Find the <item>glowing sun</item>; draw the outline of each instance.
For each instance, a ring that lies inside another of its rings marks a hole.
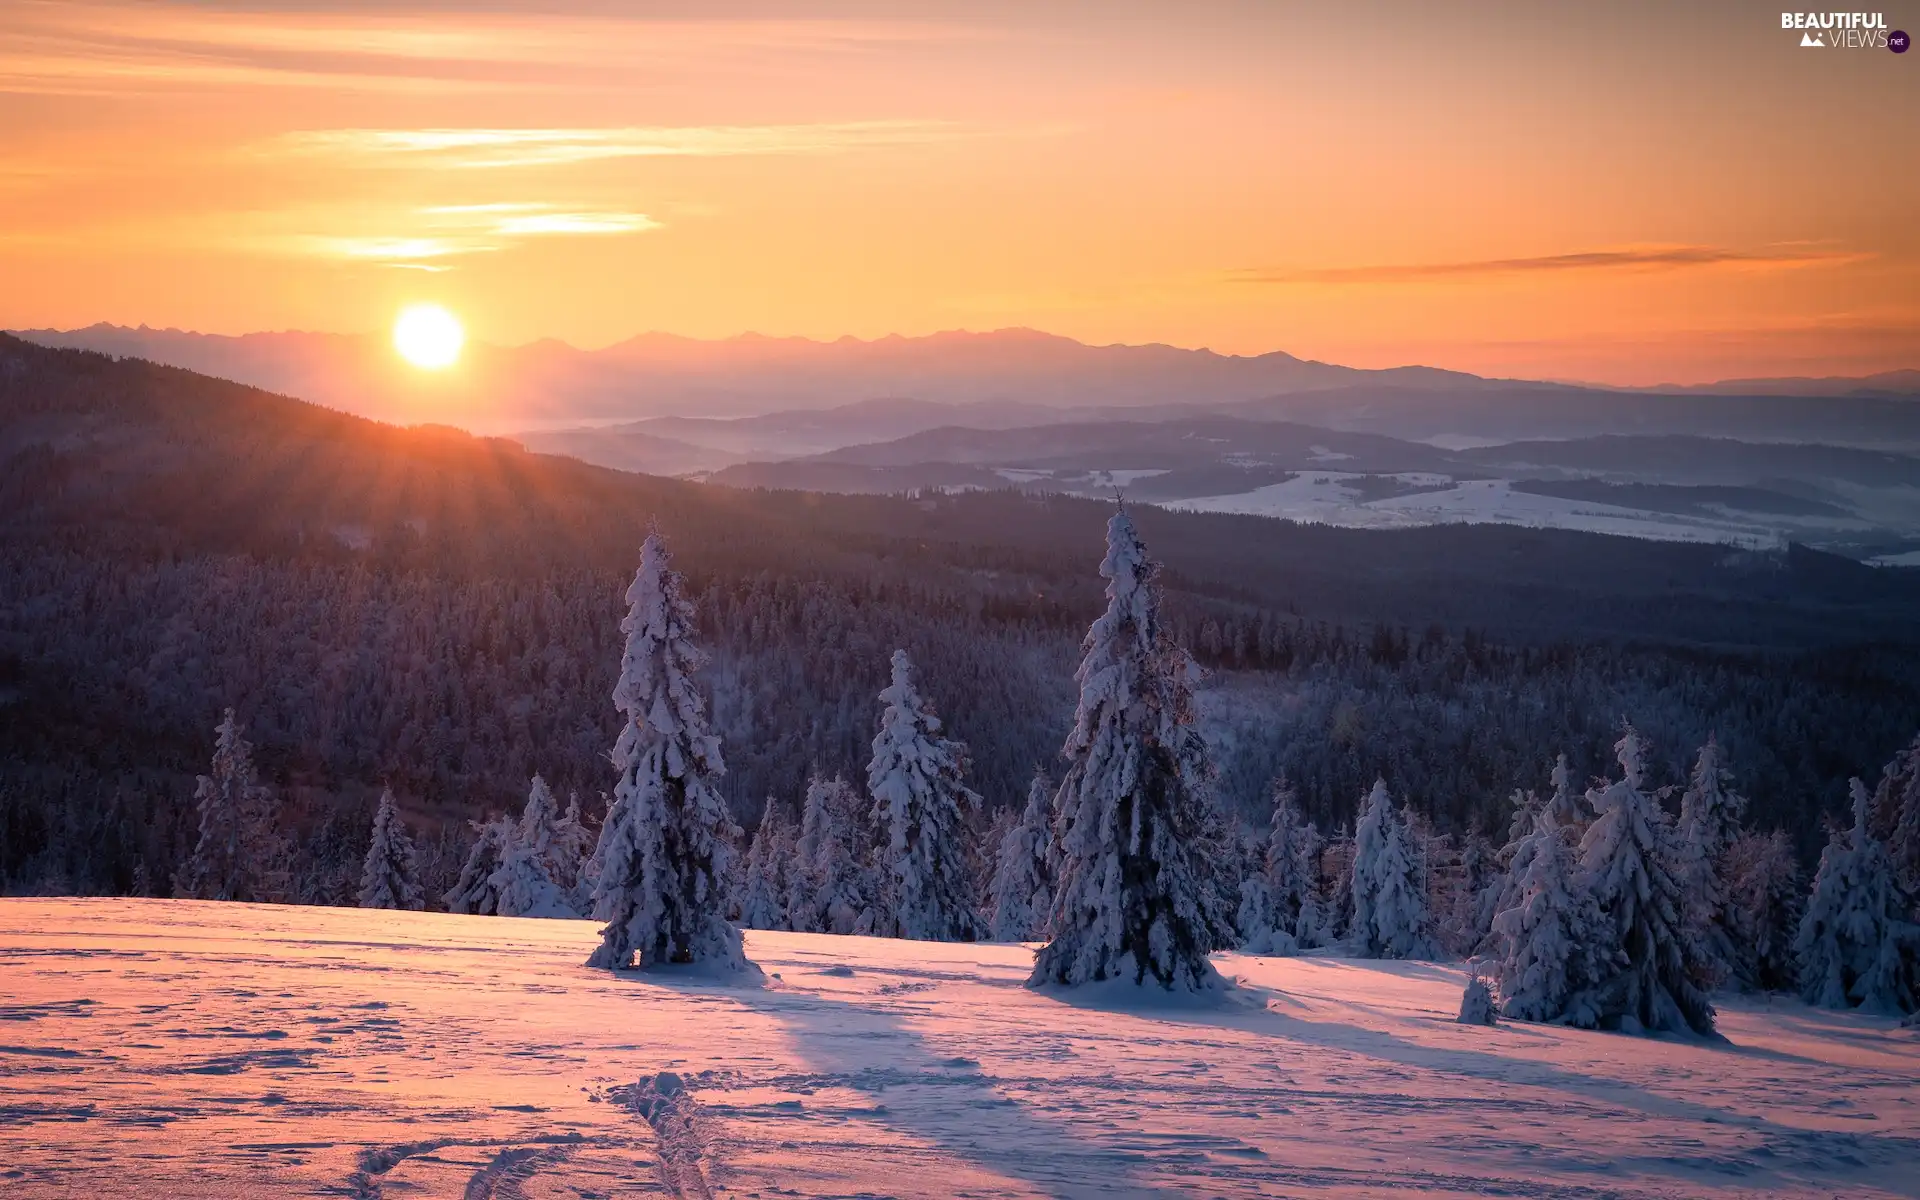
[[[393,330],[393,342],[398,353],[408,362],[423,369],[443,369],[457,361],[464,342],[464,331],[456,317],[445,308],[434,304],[416,304],[403,309],[398,315]]]

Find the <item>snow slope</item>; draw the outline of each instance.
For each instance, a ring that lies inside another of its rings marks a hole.
[[[764,988],[591,972],[579,965],[598,939],[591,923],[128,900],[0,900],[0,1195],[461,1197],[794,1196],[1366,1196],[1394,1192],[1555,1197],[1920,1195],[1920,1039],[1886,1021],[1812,1011],[1792,1002],[1729,1001],[1721,1023],[1731,1045],[1646,1040],[1534,1026],[1465,1027],[1453,1023],[1463,980],[1455,967],[1218,955],[1249,986],[1224,1009],[1116,1007],[1024,990],[1027,949],[749,932],[746,949],[770,974]]]
[[[1343,484],[1359,476],[1335,471],[1314,471],[1243,493],[1160,502],[1163,507],[1179,510],[1259,515],[1355,528],[1402,528],[1451,523],[1493,523],[1576,530],[1653,539],[1767,547],[1781,542],[1780,527],[1748,514],[1729,513],[1719,519],[1653,512],[1587,500],[1579,500],[1515,491],[1505,479],[1452,481],[1443,477],[1406,474],[1396,476],[1409,484],[1445,483],[1451,486],[1364,501]],[[1827,522],[1836,529],[1850,528],[1847,522]]]

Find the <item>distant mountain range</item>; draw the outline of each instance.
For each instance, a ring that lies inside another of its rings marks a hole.
[[[1068,407],[1231,403],[1270,395],[1365,384],[1419,390],[1488,387],[1490,382],[1471,375],[1423,367],[1364,370],[1299,359],[1281,352],[1245,357],[1159,345],[1095,346],[1025,329],[825,342],[753,334],[710,342],[653,332],[592,352],[549,340],[513,347],[470,345],[458,368],[436,376],[400,364],[382,336],[286,332],[227,336],[103,325],[68,331],[24,330],[16,335],[42,345],[88,349],[183,367],[378,419],[417,420],[425,412],[480,421],[755,415],[785,409],[825,408],[878,399],[960,404],[988,402]]]
[[[1758,546],[1794,539],[1861,557],[1906,561],[1920,542],[1920,371],[1847,379],[1767,379],[1647,392],[1490,378],[1423,367],[1367,371],[1274,353],[1246,358],[1164,346],[1094,346],[1027,330],[823,342],[749,335],[715,342],[652,333],[591,353],[550,341],[515,347],[473,346],[457,368],[440,376],[403,367],[381,337],[288,333],[226,337],[101,325],[74,331],[28,331],[28,340],[181,366],[356,413],[511,433],[524,448],[642,474],[697,478],[730,486],[860,494],[997,489],[1130,498],[1175,507],[1368,527],[1497,522]]]
[[[1093,345],[1026,329],[818,341],[750,335],[710,341],[651,332],[593,352],[549,340],[511,347],[472,344],[457,368],[435,375],[400,364],[384,336],[283,332],[227,336],[100,324],[81,329],[18,331],[27,341],[145,359],[253,385],[353,413],[401,422],[444,421],[495,431],[560,423],[676,417],[696,420],[777,414],[802,434],[793,412],[849,408],[876,401],[861,441],[900,435],[945,424],[993,427],[1040,422],[1036,409],[1211,409],[1225,414],[1376,431],[1406,437],[1563,436],[1535,423],[1530,433],[1507,428],[1532,408],[1580,421],[1584,433],[1622,432],[1619,419],[1643,425],[1676,395],[1694,398],[1704,421],[1720,420],[1707,397],[1845,397],[1854,402],[1920,396],[1920,370],[1851,379],[1749,380],[1691,388],[1656,388],[1651,399],[1616,389],[1494,379],[1422,366],[1367,370],[1308,360],[1281,352],[1242,357],[1161,345]],[[966,420],[903,416],[915,406],[972,406]],[[738,452],[748,449],[664,428],[638,431]],[[829,445],[794,441],[791,453],[818,452]],[[1714,428],[1655,431],[1723,433]]]

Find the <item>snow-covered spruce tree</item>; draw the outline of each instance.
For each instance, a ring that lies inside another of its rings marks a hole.
[[[570,906],[583,915],[591,912],[593,887],[597,876],[593,861],[597,835],[588,827],[576,792],[569,795],[568,805],[554,824],[553,839],[555,862],[563,869],[559,881],[568,890]]]
[[[1051,890],[1047,869],[1052,787],[1044,772],[1035,771],[1024,810],[999,843],[995,872],[989,888],[989,935],[994,941],[1015,942],[1031,941],[1043,936],[1046,919],[1051,909]]]
[[[1726,893],[1737,960],[1737,981],[1743,990],[1769,992],[1794,990],[1797,982],[1797,966],[1792,947],[1805,902],[1802,872],[1790,838],[1781,830],[1768,834],[1743,832],[1730,844],[1725,857]]]
[[[814,890],[809,902],[822,933],[872,935],[879,924],[881,881],[873,863],[879,849],[869,806],[851,785],[838,776],[831,779],[815,779],[809,786],[808,805],[818,810],[817,846],[807,878]]]
[[[186,898],[267,903],[281,898],[285,883],[283,867],[287,846],[276,824],[272,793],[257,781],[250,743],[244,738],[232,708],[227,708],[216,730],[216,744],[209,775],[199,776],[195,796],[198,812],[198,839],[191,857],[174,884],[177,892]]]
[[[1432,936],[1432,922],[1418,848],[1414,845],[1405,820],[1395,813],[1383,780],[1377,780],[1363,804],[1363,812],[1355,832],[1352,874],[1353,919],[1348,936],[1353,952],[1360,957],[1398,959],[1438,957],[1438,947]]]
[[[1575,786],[1565,753],[1557,755],[1550,777],[1552,791],[1543,804],[1560,828],[1583,834],[1586,826],[1591,823],[1595,815],[1583,792]]]
[[[1920,896],[1920,734],[1887,765],[1874,793],[1875,829],[1884,829],[1887,846],[1898,879],[1909,894]]]
[[[1316,900],[1311,878],[1304,872],[1312,853],[1302,851],[1318,836],[1301,814],[1292,788],[1283,775],[1274,782],[1273,796],[1274,807],[1259,869],[1249,875],[1242,888],[1243,901],[1239,919],[1243,950],[1254,954],[1290,955],[1318,943]]]
[[[744,928],[775,930],[788,929],[786,907],[786,870],[793,853],[793,839],[788,825],[781,817],[779,803],[769,795],[749,851],[739,900],[740,922]]]
[[[1293,930],[1297,949],[1302,950],[1324,947],[1333,943],[1335,936],[1330,926],[1329,903],[1325,896],[1319,870],[1326,843],[1312,822],[1308,822],[1299,830],[1294,852],[1294,874],[1300,885],[1300,905]]]
[[[496,915],[499,895],[494,878],[514,838],[516,825],[506,817],[496,815],[483,822],[469,821],[476,837],[456,883],[443,898],[451,914]]]
[[[392,790],[386,787],[383,792],[374,817],[369,848],[364,864],[358,898],[360,908],[420,911],[425,907],[412,840],[399,816]]]
[[[1580,886],[1572,830],[1556,824],[1552,808],[1535,813],[1535,829],[1529,834],[1527,863],[1519,881],[1519,899],[1496,916],[1496,931],[1504,949],[1497,972],[1503,1014],[1512,1019],[1592,1026],[1599,1019],[1585,993],[1599,980],[1595,952],[1599,917],[1590,897]]]
[[[627,639],[613,703],[625,720],[611,756],[619,777],[596,851],[600,874],[595,893],[594,918],[606,922],[600,943],[587,965],[612,970],[698,962],[732,970],[748,970],[740,932],[725,920],[723,883],[736,830],[715,784],[724,771],[719,739],[709,731],[703,703],[691,677],[705,660],[694,644],[695,617],[661,535],[652,531],[643,545],[640,566],[626,596],[630,610],[621,625]]]
[[[1682,882],[1673,873],[1675,833],[1659,801],[1645,789],[1645,748],[1638,733],[1628,726],[1615,748],[1623,777],[1587,796],[1598,817],[1585,831],[1579,848],[1583,878],[1600,914],[1593,947],[1602,977],[1573,1000],[1571,1010],[1593,1019],[1574,1022],[1630,1032],[1713,1032],[1715,1010],[1701,985],[1713,972],[1692,929],[1686,924]]]
[[[1475,826],[1463,837],[1457,857],[1458,879],[1450,908],[1440,916],[1442,945],[1463,957],[1470,955],[1481,945],[1491,926],[1482,922],[1491,898],[1497,895],[1504,877],[1498,862],[1499,849]]]
[[[1062,751],[1069,764],[1056,797],[1061,863],[1048,943],[1038,953],[1029,986],[1076,985],[1111,979],[1181,991],[1211,991],[1221,984],[1207,956],[1229,930],[1218,928],[1207,891],[1207,864],[1197,861],[1195,846],[1204,816],[1199,790],[1210,776],[1204,746],[1195,726],[1187,657],[1175,648],[1161,626],[1156,564],[1149,559],[1129,515],[1123,509],[1108,521],[1107,552],[1099,572],[1107,581],[1107,607],[1085,638],[1074,726]]]
[[[912,661],[904,650],[896,649],[891,658],[891,681],[879,697],[883,706],[866,775],[875,819],[884,833],[882,891],[876,933],[916,940],[973,941],[981,935],[974,881],[965,857],[966,810],[980,808],[980,797],[962,782],[967,763],[964,744],[941,737],[941,722],[914,685]]]
[[[1506,952],[1495,927],[1497,915],[1520,902],[1522,882],[1534,850],[1539,815],[1543,810],[1552,814],[1556,827],[1577,837],[1588,821],[1584,803],[1576,796],[1565,755],[1559,754],[1550,773],[1552,792],[1544,799],[1532,790],[1515,789],[1510,800],[1513,806],[1507,841],[1497,854],[1497,871],[1489,888],[1482,892],[1476,904],[1476,925],[1481,935],[1477,945],[1481,952],[1498,958]]]
[[[1912,919],[1912,901],[1899,884],[1884,846],[1871,833],[1870,822],[1871,799],[1865,785],[1856,779],[1851,782],[1853,825],[1849,831],[1836,830],[1823,852],[1810,897],[1795,940],[1802,996],[1811,1004],[1832,1008],[1856,1007],[1881,1014],[1911,1013],[1920,1007],[1920,927]]]
[[[520,821],[506,847],[491,883],[496,894],[495,911],[499,916],[571,919],[585,915],[573,906],[571,890],[567,883],[569,872],[555,838],[559,817],[555,801],[545,781],[537,774],[531,781],[528,801]]]
[[[1687,786],[1682,797],[1674,860],[1685,891],[1685,920],[1694,931],[1712,965],[1711,983],[1740,977],[1742,964],[1726,894],[1724,861],[1727,849],[1739,832],[1739,823],[1747,801],[1734,791],[1716,739],[1711,737],[1700,749]]]
[[[825,924],[819,902],[821,883],[818,873],[822,845],[833,833],[834,815],[829,806],[830,794],[824,777],[816,770],[810,778],[801,808],[801,820],[796,836],[793,856],[787,865],[785,910],[789,928],[797,932],[824,932]]]
[[[1461,1005],[1456,1019],[1457,1023],[1471,1025],[1496,1025],[1496,1008],[1492,991],[1484,977],[1477,972],[1471,974],[1464,989]]]
[[[1241,883],[1239,903],[1234,922],[1240,938],[1238,949],[1250,954],[1280,956],[1293,954],[1295,950],[1290,933],[1276,932],[1273,898],[1263,872],[1257,870],[1248,873]]]
[[[1355,839],[1343,821],[1323,850],[1320,861],[1321,894],[1326,898],[1322,913],[1325,944],[1344,942],[1348,937],[1353,923],[1352,868],[1356,850]]]

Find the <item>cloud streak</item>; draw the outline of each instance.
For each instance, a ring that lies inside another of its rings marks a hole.
[[[434,11],[210,11],[200,3],[88,3],[83,0],[0,0],[0,19],[9,34],[0,47],[0,91],[37,94],[114,94],[160,87],[214,89],[268,87],[369,91],[417,91],[437,88],[564,91],[623,83],[635,69],[700,71],[731,65],[750,70],[779,55],[840,55],[981,36],[955,23],[778,19],[697,20],[530,11],[474,11],[461,14],[457,23]]]
[[[345,129],[301,131],[283,135],[258,148],[261,154],[323,158],[361,167],[431,167],[473,169],[550,166],[628,158],[661,157],[707,157],[821,154],[949,140],[966,134],[952,123],[899,120],[858,122],[765,126],[698,126],[680,127]]]
[[[532,238],[629,235],[660,228],[660,223],[643,213],[541,203],[491,203],[427,207],[361,223],[384,227],[374,232],[300,233],[245,237],[240,242],[250,249],[388,266],[445,270],[449,259],[504,250]]]
[[[1862,261],[1870,255],[1835,250],[1789,249],[1746,251],[1707,245],[1627,248],[1530,257],[1419,264],[1306,269],[1292,268],[1258,268],[1235,271],[1226,276],[1231,282],[1261,284],[1317,284],[1358,285],[1469,282],[1498,278],[1595,272],[1670,271],[1725,267],[1767,270],[1836,265]]]

